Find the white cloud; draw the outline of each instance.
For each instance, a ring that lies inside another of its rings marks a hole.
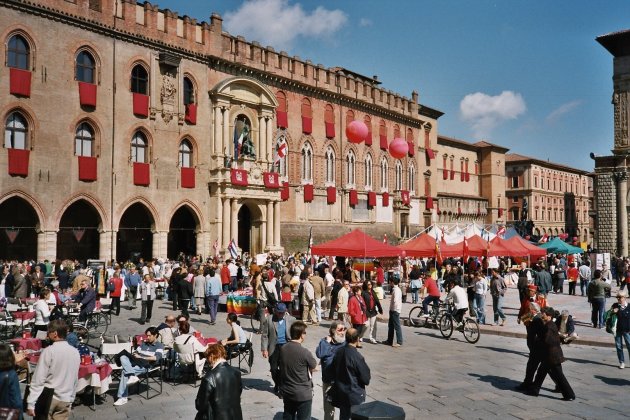
[[[359,21],[359,26],[361,27],[365,27],[372,26],[372,22],[373,23],[370,19],[366,18],[361,18]]]
[[[304,10],[299,2],[290,6],[289,0],[252,0],[244,2],[238,10],[225,13],[224,22],[227,31],[234,35],[241,35],[251,41],[257,41],[264,45],[269,45],[278,50],[289,49],[297,37],[322,38],[330,37],[347,22],[347,15],[342,10],[329,10],[320,6],[310,12]]]
[[[520,94],[510,91],[503,91],[500,95],[492,96],[479,92],[471,94],[465,96],[460,103],[460,111],[463,120],[470,123],[475,137],[480,138],[487,137],[497,125],[506,120],[515,119],[526,111],[527,108],[525,102]]]
[[[563,104],[551,112],[546,118],[546,122],[550,124],[554,123],[558,120],[564,115],[570,112],[582,104],[582,100],[576,100]]]

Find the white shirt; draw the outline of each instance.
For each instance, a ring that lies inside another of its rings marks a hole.
[[[35,321],[35,325],[48,325],[49,321],[50,312],[47,301],[40,299],[38,299],[33,306],[34,311],[36,312]],[[50,294],[52,295],[54,299],[54,295]]]
[[[331,273],[326,273],[325,278],[326,282],[326,286],[328,287],[332,287],[334,283],[334,278]]]
[[[392,293],[390,301],[390,312],[392,311],[397,312],[400,314],[402,311],[402,292],[399,286],[398,285],[394,285],[392,289]]]
[[[235,263],[230,263],[228,266],[229,271],[230,273],[230,277],[236,277],[238,272],[238,268]]]
[[[448,299],[452,298],[456,309],[468,309],[468,299],[466,291],[462,287],[458,286],[454,286],[449,293],[447,297]]]

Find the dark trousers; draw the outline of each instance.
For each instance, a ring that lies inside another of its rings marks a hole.
[[[114,315],[119,316],[120,312],[120,297],[113,297],[110,299],[112,299],[110,307],[110,312],[116,314]]]
[[[284,411],[282,419],[285,420],[310,420],[311,418],[312,400],[302,401],[299,402],[287,400],[285,397],[284,402]]]
[[[394,332],[396,333],[396,338],[398,344],[402,345],[403,343],[402,331],[400,323],[400,313],[393,311],[389,311],[388,332],[388,336],[387,343],[393,344]]]
[[[179,306],[182,313],[188,317],[189,315],[188,310],[190,303],[190,299],[179,299]]]
[[[209,311],[211,319],[211,322],[215,323],[218,308],[219,296],[220,295],[211,295],[206,298],[207,303],[209,307]]]
[[[343,406],[339,407],[340,413],[339,420],[350,420],[351,418],[351,410],[352,406],[348,405],[341,405]]]
[[[576,293],[576,281],[570,281],[569,284],[569,295],[575,295]]]
[[[575,398],[575,394],[563,373],[561,364],[553,365],[543,362],[540,367],[537,373],[534,381],[533,390],[537,395],[548,373],[556,385],[565,399]]]
[[[535,374],[541,363],[540,357],[530,354],[527,362],[526,369],[526,373],[525,378],[523,382],[526,386],[531,386],[533,383]]]
[[[331,306],[329,312],[329,319],[334,319],[334,314],[336,310],[336,308],[337,302],[335,301],[336,302],[331,301]]]
[[[274,382],[274,387],[277,388],[280,386],[281,379],[280,381],[279,366],[280,350],[281,344],[277,344],[272,354],[270,354],[269,358],[270,370],[273,382]]]
[[[172,308],[175,312],[178,308],[178,295],[175,289],[176,288],[171,288],[171,291],[169,295],[172,301]]]
[[[143,300],[141,303],[141,322],[149,321],[151,318],[152,314],[152,310],[154,301],[152,300]]]
[[[594,327],[603,327],[603,321],[604,305],[605,298],[591,298],[592,311],[592,315],[591,319]]]

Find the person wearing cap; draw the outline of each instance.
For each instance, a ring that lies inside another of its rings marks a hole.
[[[279,393],[280,379],[278,368],[279,366],[280,348],[291,340],[290,329],[294,319],[287,313],[287,309],[285,303],[278,303],[275,308],[272,314],[268,314],[263,320],[261,324],[261,351],[263,357],[269,360],[271,374],[274,385],[274,392]]]
[[[541,299],[542,295],[537,295],[537,285],[532,284],[527,287],[528,297],[521,302],[521,306],[519,311],[517,319],[517,324],[523,322],[526,328],[528,324],[525,319],[529,316],[530,310],[530,303],[534,302],[538,304],[542,308],[546,307],[546,299],[542,298]]]
[[[625,369],[625,362],[623,348],[623,341],[625,341],[627,349],[630,355],[630,306],[627,301],[628,293],[622,290],[618,292],[616,296],[617,302],[612,305],[612,311],[617,317],[616,328],[614,336],[616,349],[619,362],[619,369]]]

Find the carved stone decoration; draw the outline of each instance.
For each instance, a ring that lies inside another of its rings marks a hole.
[[[169,72],[165,72],[162,76],[160,95],[160,99],[162,107],[161,115],[165,123],[167,124],[178,114],[175,110],[177,92],[175,75]]]
[[[258,181],[262,179],[262,170],[259,164],[256,164],[251,168],[250,173],[251,175],[254,180]]]
[[[626,148],[629,146],[628,131],[628,94],[627,90],[622,92],[614,92],[612,100],[614,107],[614,144],[615,148]]]

